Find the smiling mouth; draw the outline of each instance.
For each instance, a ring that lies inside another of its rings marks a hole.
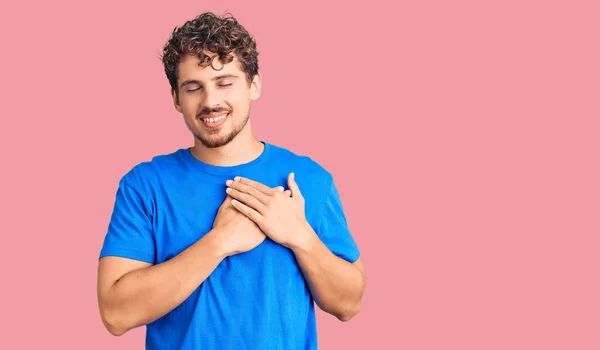
[[[229,115],[229,113],[224,113],[216,116],[215,117],[214,114],[210,114],[214,116],[209,117],[199,118],[202,122],[203,125],[208,128],[217,128],[221,126],[225,121]]]
[[[202,121],[212,123],[216,123],[226,118],[229,114],[230,113],[226,113],[216,117],[210,117],[200,118]]]

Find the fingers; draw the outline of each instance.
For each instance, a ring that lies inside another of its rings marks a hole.
[[[279,186],[275,188],[277,189],[277,190],[284,193],[286,196],[291,197],[291,190],[285,190],[284,192],[284,188],[283,186]]]
[[[261,192],[266,195],[271,195],[275,194],[276,189],[271,188],[261,183],[245,178],[238,176],[237,176],[233,179],[237,182],[238,182],[255,189]]]
[[[302,197],[300,190],[294,178],[294,174],[293,172],[288,175],[288,187],[290,188],[292,196],[295,197]]]
[[[254,222],[259,226],[263,225],[263,218],[261,214],[252,208],[239,201],[233,198],[232,203],[232,204],[234,208]]]
[[[276,195],[280,192],[283,192],[287,197],[291,197],[293,194],[291,190],[284,190],[284,186],[278,186],[274,188],[271,188],[261,183],[251,180],[237,176],[234,181],[229,180],[225,183],[231,188],[234,188],[240,192],[248,194],[254,197],[260,201],[263,205],[268,205],[271,199],[270,197]]]
[[[236,200],[255,210],[256,211],[261,214],[265,212],[265,204],[264,204],[252,194],[245,193],[235,188],[230,187],[226,189],[227,193],[233,198],[232,203],[236,202]],[[255,188],[254,191],[259,192]]]
[[[233,181],[229,180],[225,183],[229,186],[228,191],[230,187],[231,188],[236,190],[241,193],[249,195],[253,197],[259,201],[264,205],[268,203],[270,195],[266,194],[260,190],[255,187],[250,186],[240,181]],[[251,205],[252,204],[240,199],[244,203]],[[269,189],[275,192],[277,191],[274,189]],[[254,208],[257,209],[259,208]]]

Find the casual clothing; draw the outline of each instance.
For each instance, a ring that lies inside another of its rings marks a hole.
[[[307,220],[327,247],[336,255],[350,262],[355,262],[359,256],[359,251],[349,231],[339,196],[331,174],[313,160],[277,146],[264,142],[265,149],[259,157],[248,163],[234,166],[215,166],[201,162],[192,155],[189,148],[180,149],[137,165],[120,179],[113,211],[100,256],[118,256],[157,264],[169,260],[194,243],[211,230],[218,209],[226,197],[226,181],[240,175],[271,187],[282,186],[287,189],[287,176],[292,171],[305,199],[305,209]],[[314,303],[302,273],[291,250],[273,242],[267,238],[262,244],[247,252],[225,258],[210,275],[183,303],[161,318],[146,326],[146,349],[245,349],[256,350],[271,349],[317,349],[317,336]]]

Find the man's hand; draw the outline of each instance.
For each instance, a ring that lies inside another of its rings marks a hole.
[[[273,189],[262,184],[245,178],[236,177],[234,181],[227,181],[227,193],[235,199],[232,201],[233,207],[257,224],[267,236],[276,242],[289,248],[301,246],[311,239],[314,232],[305,218],[305,202],[292,172],[288,177],[288,185],[291,190],[285,191],[281,187]]]
[[[224,257],[241,253],[251,250],[263,242],[266,237],[258,225],[235,209],[232,204],[232,197],[227,196],[219,208],[213,224],[213,227],[220,243]],[[273,189],[281,194],[284,195],[280,190]]]
[[[228,196],[223,202],[219,208],[213,224],[213,228],[221,247],[221,252],[224,257],[241,253],[251,250],[263,242],[266,237],[259,227],[253,222],[233,208],[231,203],[232,198]]]
[[[365,286],[364,269],[360,259],[353,264],[335,255],[319,238],[305,218],[305,201],[291,173],[288,177],[288,184],[291,191],[291,197],[283,194],[283,189],[273,189],[252,180],[236,177],[235,181],[227,181],[229,195],[235,199],[232,201],[233,207],[256,223],[270,239],[292,250],[310,289],[312,295],[318,306],[324,311],[333,315],[344,322],[353,318],[360,310],[362,297]]]

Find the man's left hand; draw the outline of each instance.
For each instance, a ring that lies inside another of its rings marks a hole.
[[[274,189],[252,180],[240,177],[227,181],[227,193],[234,199],[232,203],[235,208],[255,222],[268,237],[274,241],[289,248],[299,247],[306,243],[314,232],[307,221],[305,215],[304,199],[297,184],[294,180],[294,174],[290,173],[288,177],[288,186],[291,191],[283,191],[282,187]]]

